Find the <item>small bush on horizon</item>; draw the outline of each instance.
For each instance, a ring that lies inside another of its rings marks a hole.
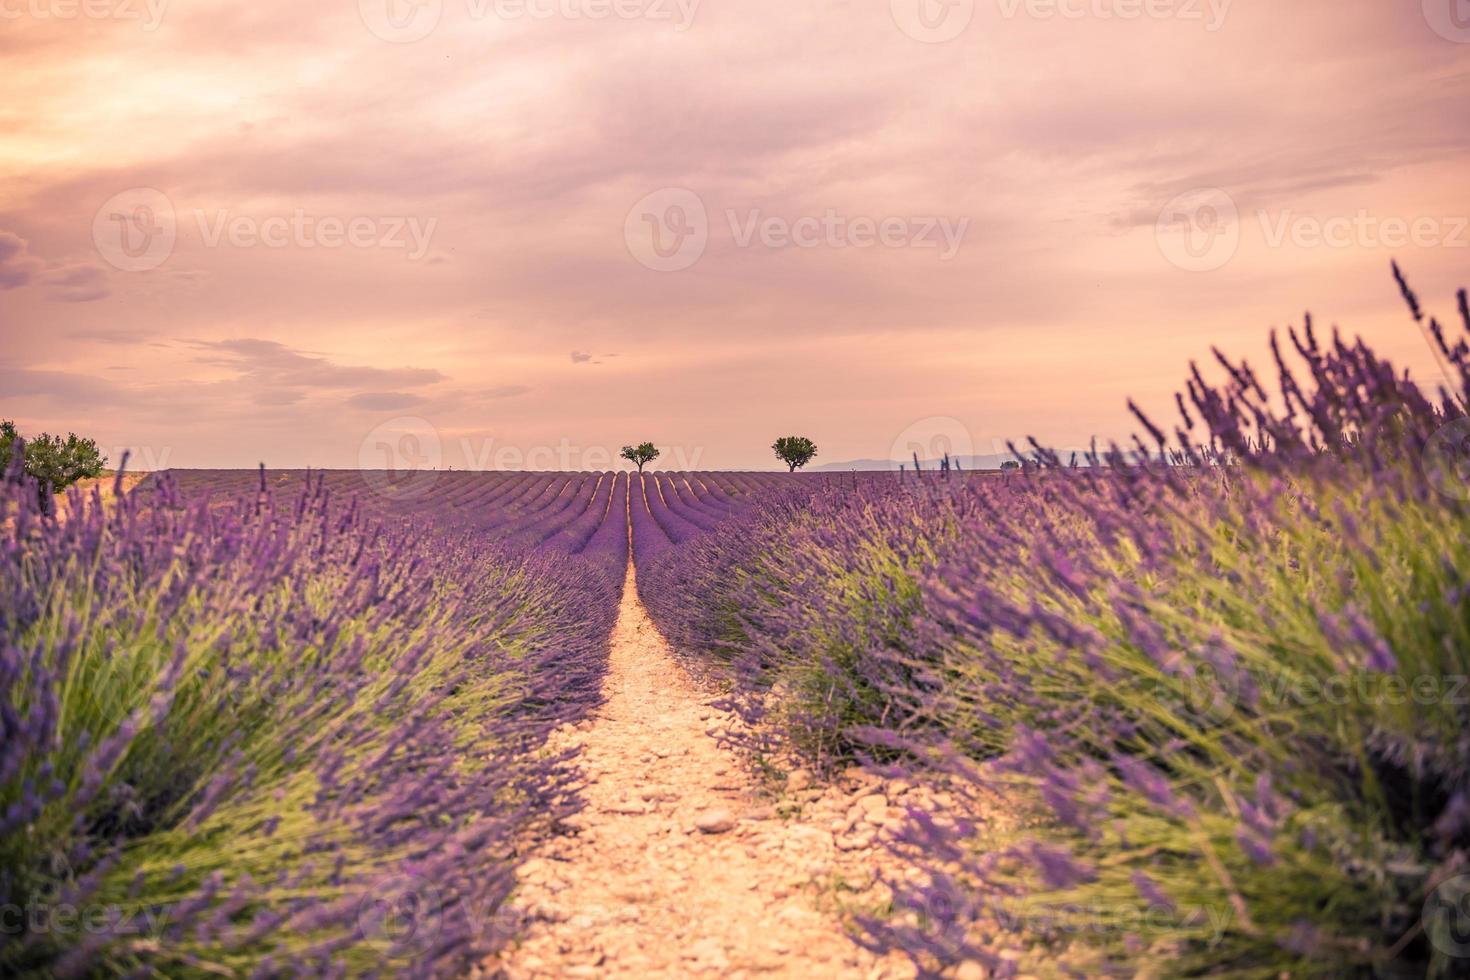
[[[790,472],[794,472],[808,463],[818,452],[816,445],[808,438],[800,436],[784,436],[777,439],[772,447],[774,454],[787,465]]]
[[[37,482],[37,490],[44,505],[47,488],[54,494],[59,493],[80,480],[100,476],[107,461],[93,440],[79,437],[70,432],[65,439],[45,433],[30,439],[22,439],[12,421],[3,419],[0,423],[0,476],[10,471],[11,456],[17,446],[21,446],[24,473]]]
[[[634,463],[639,473],[643,472],[644,466],[658,457],[661,452],[650,442],[645,442],[635,446],[624,446],[620,453],[620,457]]]

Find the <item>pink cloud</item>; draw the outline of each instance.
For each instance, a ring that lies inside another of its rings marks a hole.
[[[0,231],[0,290],[16,289],[29,284],[44,265],[39,260],[29,254],[27,242],[12,233]]]
[[[79,264],[58,267],[47,271],[39,277],[39,281],[46,289],[47,298],[61,302],[78,303],[91,302],[105,298],[111,292],[106,272],[96,265]]]
[[[961,418],[981,445],[1029,433],[1069,444],[1129,427],[1124,398],[1165,406],[1189,359],[1216,343],[1248,353],[1305,307],[1364,334],[1419,373],[1433,366],[1404,319],[1385,269],[1398,257],[1427,297],[1448,296],[1464,277],[1466,251],[1453,242],[1469,155],[1470,48],[1435,33],[1417,5],[1370,2],[1227,3],[1217,28],[1183,19],[1043,18],[1027,4],[977,5],[974,23],[950,43],[921,44],[899,30],[886,4],[702,3],[685,31],[642,20],[478,20],[452,2],[434,33],[409,45],[374,38],[353,4],[316,6],[270,0],[201,10],[171,4],[155,31],[21,19],[6,26],[7,138],[0,169],[0,337],[22,382],[17,407],[45,420],[66,414],[65,393],[117,366],[101,424],[127,434],[174,424],[174,463],[229,462],[213,427],[278,426],[238,460],[353,465],[360,435],[342,411],[413,411],[450,433],[492,431],[503,444],[622,443],[647,430],[705,450],[709,466],[766,465],[771,433],[796,426],[820,441],[824,460],[881,455],[904,428],[931,415]],[[418,261],[391,247],[232,246],[205,233],[218,214],[255,223],[300,212],[343,220],[435,222],[431,246]],[[109,266],[92,238],[96,209],[120,190],[159,188],[177,217],[177,240],[159,268],[135,273]],[[634,202],[668,186],[691,189],[705,207],[707,240],[693,265],[667,274],[640,266],[623,235]],[[1155,234],[1164,204],[1196,188],[1222,189],[1237,208],[1239,247],[1220,267],[1199,273],[1172,265]],[[845,220],[968,221],[955,252],[823,240],[811,247],[742,242],[743,229],[769,219],[790,227],[831,213]],[[1369,221],[1438,221],[1435,245],[1296,246],[1291,233],[1363,213]],[[198,407],[197,426],[166,410],[171,401]]]

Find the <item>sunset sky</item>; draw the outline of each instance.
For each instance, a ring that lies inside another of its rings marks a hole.
[[[609,466],[609,449],[647,439],[664,447],[669,466],[769,469],[774,436],[808,434],[826,461],[886,456],[916,433],[985,454],[1026,434],[1062,446],[1129,433],[1128,395],[1162,414],[1193,358],[1208,358],[1211,344],[1260,360],[1269,328],[1300,322],[1304,310],[1364,337],[1429,382],[1435,367],[1388,274],[1397,258],[1432,311],[1453,318],[1455,289],[1470,282],[1470,3],[1457,0],[854,0],[290,0],[0,0],[0,413],[27,431],[77,430],[143,466],[366,466],[406,431],[441,465]]]

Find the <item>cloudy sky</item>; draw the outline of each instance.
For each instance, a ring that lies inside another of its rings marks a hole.
[[[1162,411],[1192,359],[1218,346],[1258,358],[1270,328],[1300,322],[1304,310],[1366,337],[1426,380],[1434,364],[1397,297],[1387,267],[1397,257],[1432,310],[1452,315],[1454,289],[1470,280],[1470,4],[1456,0],[784,0],[86,0],[0,0],[0,345],[0,413],[29,430],[78,430],[151,466],[371,466],[410,444],[443,465],[607,466],[608,448],[650,438],[676,463],[713,468],[768,467],[773,437],[798,432],[818,441],[822,460],[885,456],[917,439],[980,452],[1027,434],[1061,445],[1130,432],[1126,396]]]

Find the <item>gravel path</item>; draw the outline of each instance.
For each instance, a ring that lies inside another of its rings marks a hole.
[[[529,915],[525,941],[492,968],[507,977],[901,977],[913,974],[900,959],[878,961],[843,934],[836,907],[843,898],[861,904],[882,900],[873,878],[882,851],[873,844],[894,813],[876,782],[854,772],[842,785],[796,792],[787,803],[803,810],[802,818],[781,818],[732,750],[722,747],[711,733],[730,723],[679,666],[639,601],[630,567],[604,685],[605,703],[590,720],[556,735],[555,745],[579,747],[588,807],[572,821],[569,834],[552,838],[524,866],[515,903]]]

